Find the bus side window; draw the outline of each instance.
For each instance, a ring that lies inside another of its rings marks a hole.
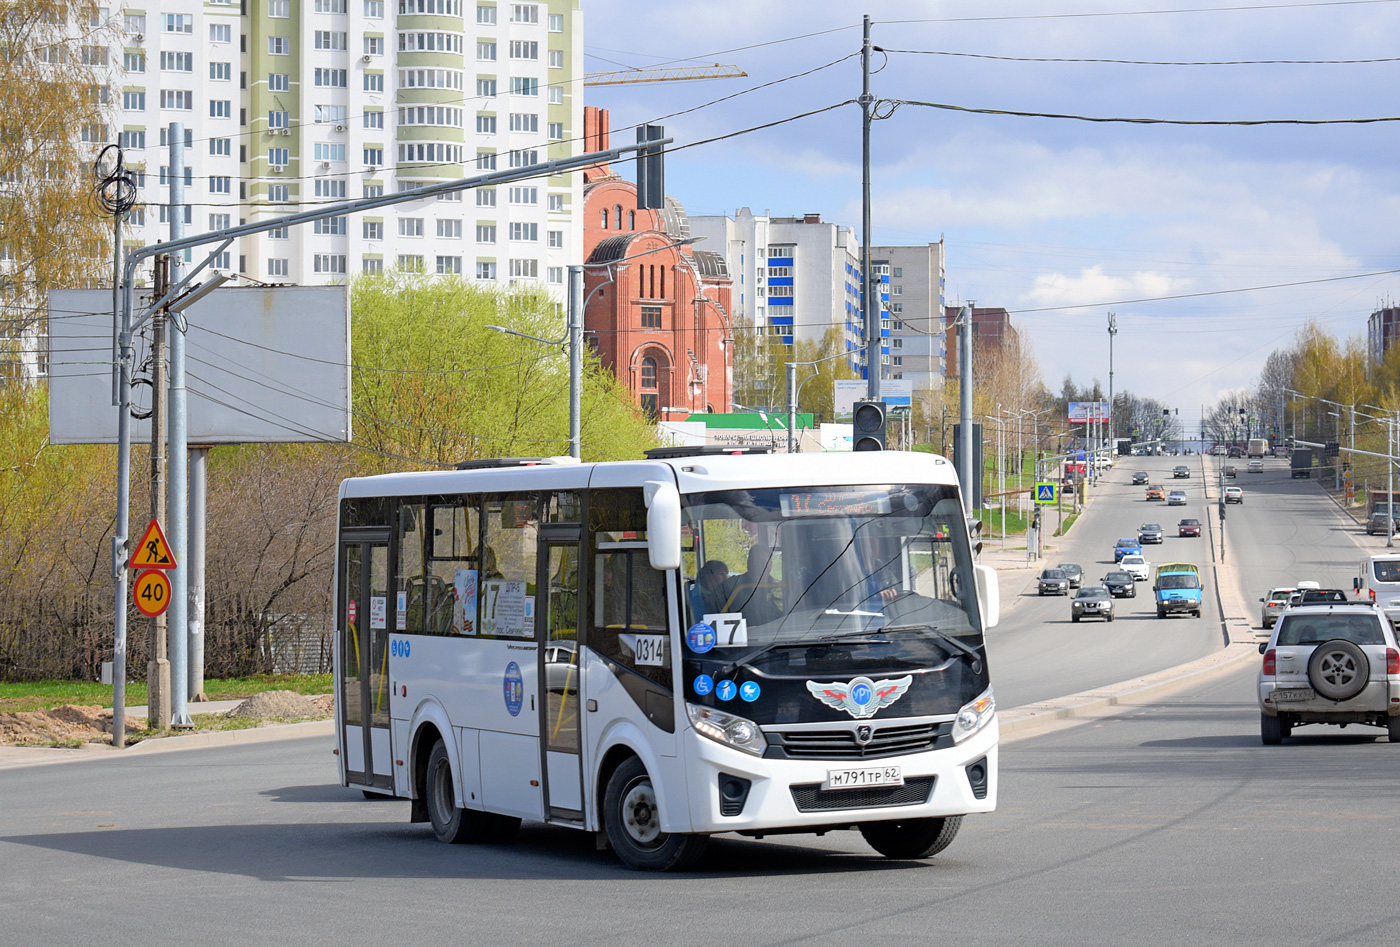
[[[598,552],[594,560],[592,627],[588,641],[595,650],[668,689],[672,688],[667,611],[667,591],[663,573],[651,568],[645,548],[620,548]]]
[[[433,633],[425,624],[425,618],[432,599],[432,589],[425,568],[424,548],[426,543],[425,506],[422,502],[405,501],[399,503],[395,526],[396,544],[394,589],[396,593],[393,604],[395,615],[392,627],[397,631],[412,633]]]
[[[535,494],[518,493],[487,496],[483,505],[484,543],[481,553],[480,601],[481,615],[481,634],[502,637],[533,638],[535,627],[533,609],[536,591],[539,502]]]
[[[479,631],[478,597],[479,571],[477,552],[480,541],[480,521],[477,497],[444,497],[429,505],[430,526],[428,531],[429,561],[423,589],[425,633],[447,635],[476,635]]]

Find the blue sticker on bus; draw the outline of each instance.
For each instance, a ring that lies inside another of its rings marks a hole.
[[[717,643],[717,633],[711,625],[700,621],[692,626],[687,633],[687,645],[694,653],[703,654],[714,648]]]
[[[862,707],[870,703],[873,696],[873,691],[870,685],[863,683],[859,683],[851,691],[851,699],[858,705]]]
[[[692,687],[695,693],[702,696],[707,695],[714,689],[714,683],[712,678],[706,674],[701,674],[694,679]]]
[[[719,700],[726,701],[733,699],[737,690],[736,684],[730,680],[723,680],[718,683],[716,687],[716,695]]]
[[[760,685],[756,682],[750,681],[743,684],[739,689],[739,694],[742,699],[747,702],[753,702],[760,696],[761,690]]]
[[[512,661],[507,666],[504,676],[504,697],[507,711],[513,716],[518,716],[522,708],[523,700],[523,676],[517,663]]]

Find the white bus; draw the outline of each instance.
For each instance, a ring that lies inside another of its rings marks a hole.
[[[995,809],[998,731],[983,634],[997,619],[997,576],[975,563],[953,466],[931,454],[890,452],[808,455],[714,454],[702,448],[654,452],[648,461],[584,464],[556,458],[346,480],[340,492],[336,580],[336,749],[342,785],[411,800],[411,820],[427,822],[444,842],[506,841],[525,818],[595,832],[632,868],[666,870],[693,864],[712,833],[763,835],[857,829],[876,850],[892,858],[926,858],[950,844],[965,814]]]
[[[1392,623],[1400,627],[1400,553],[1371,555],[1361,560],[1359,570],[1360,576],[1354,581],[1354,591],[1359,598],[1383,609]]]

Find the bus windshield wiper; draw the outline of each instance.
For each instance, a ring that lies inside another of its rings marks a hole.
[[[970,660],[971,668],[974,673],[981,673],[983,667],[981,658],[977,651],[959,641],[953,636],[947,634],[928,624],[907,624],[903,625],[888,625],[876,630],[880,632],[904,632],[909,631],[918,632],[933,637],[960,652]]]

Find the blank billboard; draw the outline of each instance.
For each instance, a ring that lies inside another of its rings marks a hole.
[[[345,286],[224,288],[214,291],[185,310],[189,328],[186,345],[186,379],[190,445],[273,442],[346,442],[351,438],[349,289]],[[118,410],[112,403],[112,295],[110,290],[66,290],[49,293],[49,391],[50,441],[55,444],[116,443]],[[136,378],[150,380],[150,321],[145,322],[136,340]],[[146,413],[152,400],[150,384],[136,384],[131,398],[139,413]],[[132,439],[150,441],[149,420],[132,418]]]

